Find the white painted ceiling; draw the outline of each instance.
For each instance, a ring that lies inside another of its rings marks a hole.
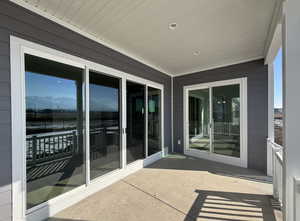
[[[265,44],[276,0],[12,0],[18,1],[45,15],[50,15],[67,25],[75,26],[79,30],[96,38],[101,42],[168,74],[177,75],[255,59],[263,57]],[[169,23],[177,22],[177,28],[173,30],[168,29]]]

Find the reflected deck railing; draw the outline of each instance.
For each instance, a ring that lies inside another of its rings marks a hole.
[[[240,128],[239,124],[237,124],[230,122],[214,122],[213,125],[214,130],[214,134],[218,135],[229,136],[239,136],[240,134]]]
[[[76,151],[77,145],[77,136],[76,131],[69,131],[65,132],[59,132],[52,134],[44,135],[44,134],[29,136],[28,135],[26,139],[27,153],[27,166],[34,166],[41,163],[50,162],[54,160],[59,159],[70,156],[72,156],[73,152]]]
[[[26,140],[27,154],[26,159],[28,167],[32,167],[44,163],[51,163],[52,161],[68,157],[71,157],[74,153],[78,152],[78,137],[76,129],[71,131],[57,132],[51,133],[32,135],[27,136]],[[91,150],[105,147],[107,143],[111,143],[110,139],[115,139],[111,136],[119,133],[119,127],[102,127],[100,128],[95,128],[90,131],[91,146]],[[105,135],[112,135],[109,137],[105,137]],[[118,137],[114,138],[118,140]],[[100,144],[100,147],[96,146]]]
[[[273,194],[274,198],[278,200],[282,206],[283,200],[282,202],[283,196],[283,149],[285,149],[281,146],[275,143],[270,139],[268,139],[267,142],[268,147],[271,151],[272,155],[272,165],[273,185]]]

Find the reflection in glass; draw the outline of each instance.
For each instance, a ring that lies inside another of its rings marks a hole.
[[[202,89],[189,91],[189,148],[194,149],[209,151],[210,149],[210,131],[209,124],[210,120],[209,109],[209,88],[205,89]]]
[[[127,164],[140,159],[145,158],[145,100],[145,86],[135,83],[127,81],[127,139]]]
[[[90,175],[91,179],[95,178],[120,167],[120,107],[119,103],[120,83],[119,79],[111,77],[98,73],[90,72],[89,76],[90,88],[89,96],[90,94]]]
[[[148,154],[149,156],[160,151],[161,151],[161,100],[161,92],[159,89],[151,88],[153,87],[148,87]]]
[[[212,89],[213,97],[213,149],[214,153],[230,156],[236,157],[240,157],[240,90],[239,92],[240,86],[238,85],[230,85],[228,86],[215,87]]]
[[[26,149],[27,209],[37,205],[81,185],[85,183],[84,167],[83,162],[83,141],[82,137],[83,121],[82,89],[83,79],[83,70],[78,68],[48,60],[29,55],[25,55],[26,106]]]

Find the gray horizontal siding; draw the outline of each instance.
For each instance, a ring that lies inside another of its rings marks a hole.
[[[257,169],[266,172],[267,163],[266,143],[268,119],[267,114],[268,106],[268,68],[264,64],[263,60],[259,60],[257,61],[249,62],[245,63],[212,70],[176,77],[174,79],[174,147],[177,152],[183,152],[183,87],[187,85],[197,84],[216,81],[225,80],[244,77],[248,77],[248,155],[248,164],[249,168]],[[178,140],[181,140],[181,145],[178,145]]]
[[[10,121],[11,123],[10,114],[10,75],[9,46],[9,35],[6,30],[1,25],[1,19],[0,22],[0,221],[5,221],[11,219],[11,166],[11,132]]]
[[[0,149],[0,221],[9,221],[11,218],[11,169],[11,125],[10,92],[10,51],[9,43],[10,35],[12,35],[59,50],[66,53],[70,54],[132,74],[164,85],[164,105],[166,114],[171,112],[171,78],[168,76],[156,70],[105,46],[84,37],[74,32],[21,7],[14,4],[6,0],[0,1],[0,142],[1,140]],[[170,115],[166,115],[164,120],[165,146],[171,147],[171,120]]]

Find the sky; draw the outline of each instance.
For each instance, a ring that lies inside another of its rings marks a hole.
[[[280,49],[274,61],[274,107],[277,108],[282,108],[282,49]]]

